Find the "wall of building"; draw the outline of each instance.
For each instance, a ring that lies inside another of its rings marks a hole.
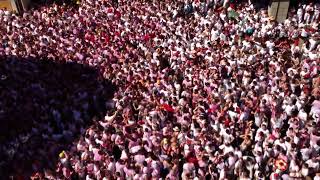
[[[282,22],[287,18],[290,2],[289,0],[273,0],[268,9],[268,15],[274,17],[278,22]]]
[[[31,0],[0,0],[0,8],[2,9],[6,8],[5,9],[12,11],[14,11],[18,12],[19,9],[24,10],[24,11],[29,9],[30,1]],[[19,4],[17,3],[20,3],[21,7],[22,8],[18,8]]]
[[[24,10],[28,10],[29,9],[30,1],[31,0],[21,0],[21,4],[22,4]]]
[[[0,8],[2,9],[13,10],[11,3],[11,0],[0,0]]]

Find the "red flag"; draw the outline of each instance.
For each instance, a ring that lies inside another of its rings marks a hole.
[[[174,111],[173,107],[167,104],[162,104],[161,106],[165,111],[170,112],[174,112]]]

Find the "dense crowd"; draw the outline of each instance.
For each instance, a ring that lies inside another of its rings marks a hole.
[[[185,0],[169,1],[135,1],[83,0],[79,6],[75,7],[53,5],[27,12],[20,16],[4,11],[0,11],[0,56],[13,56],[25,58],[47,57],[55,61],[64,61],[90,65],[99,69],[105,78],[113,82],[118,88],[112,101],[106,101],[105,106],[112,109],[102,119],[94,119],[94,124],[82,132],[80,139],[69,146],[70,150],[61,151],[55,171],[33,166],[37,178],[58,179],[70,178],[91,180],[92,179],[220,179],[289,179],[293,178],[320,179],[320,83],[319,4],[303,4],[282,23],[278,23],[263,10],[256,10],[252,4],[237,2],[233,0],[195,1]],[[53,113],[60,118],[61,111],[57,109]],[[78,115],[85,113],[83,107]]]

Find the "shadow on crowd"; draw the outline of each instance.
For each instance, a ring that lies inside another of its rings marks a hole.
[[[80,64],[60,62],[54,62],[48,59],[19,59],[14,57],[0,58],[0,120],[1,124],[0,129],[0,179],[14,177],[23,177],[30,176],[33,172],[46,169],[54,171],[58,158],[59,153],[63,150],[69,150],[74,142],[80,137],[84,130],[94,123],[94,119],[103,118],[107,110],[105,103],[107,100],[112,98],[115,88],[110,81],[104,79],[102,75],[97,69]]]
[[[76,2],[79,0],[32,0],[31,2],[33,7],[37,7],[46,6],[53,4],[64,5],[62,4],[69,5],[76,5]]]

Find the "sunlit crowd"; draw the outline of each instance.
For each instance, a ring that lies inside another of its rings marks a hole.
[[[320,4],[302,4],[283,22],[276,22],[273,17],[269,17],[266,10],[258,9],[252,4],[228,0],[195,1],[185,0],[170,1],[82,0],[78,6],[52,5],[26,12],[20,16],[0,9],[0,56],[5,57],[36,58],[47,57],[55,61],[75,62],[98,68],[104,78],[110,80],[118,89],[111,100],[105,102],[104,107],[109,110],[103,119],[93,119],[94,124],[82,131],[79,140],[70,144],[70,149],[58,153],[59,161],[53,170],[47,169],[34,165],[34,178],[61,179],[84,179],[88,180],[127,179],[137,180],[148,179],[215,179],[219,180],[232,179],[248,180],[253,179],[311,179],[320,180],[320,39],[319,16]],[[59,127],[69,129],[76,128],[59,126],[62,112],[56,109],[53,113]],[[85,108],[80,108],[73,114],[79,122],[86,112]],[[58,135],[50,133],[50,122],[44,135]],[[60,136],[66,135],[62,131]]]

